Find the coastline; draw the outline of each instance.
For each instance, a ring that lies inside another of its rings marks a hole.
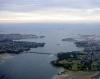
[[[87,71],[73,71],[65,70],[63,71],[59,71],[58,74],[57,74],[51,79],[98,79],[98,75],[100,74],[99,71],[89,71],[91,72]]]

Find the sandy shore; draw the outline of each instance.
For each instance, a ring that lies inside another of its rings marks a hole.
[[[96,71],[90,72],[86,71],[88,72],[78,71],[70,71],[64,70],[66,71],[60,72],[55,76],[54,75],[53,79],[97,79],[92,77],[94,77],[100,73]],[[62,74],[59,74],[60,73]]]

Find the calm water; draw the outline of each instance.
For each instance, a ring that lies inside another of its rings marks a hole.
[[[25,39],[24,41],[42,42],[44,42],[46,43],[45,47],[41,48],[34,48],[30,50],[30,51],[46,53],[55,53],[69,51],[76,50],[80,50],[79,48],[75,47],[75,45],[73,43],[69,42],[62,42],[61,39],[69,37],[77,37],[77,35],[82,34],[94,34],[99,35],[100,33],[100,24],[0,24],[0,33],[16,33],[27,34],[42,35],[46,36],[45,38],[41,39]],[[50,61],[54,59],[56,57],[47,55],[41,55],[33,54],[27,53],[29,54],[20,54],[16,56],[15,57],[8,60],[0,66],[0,74],[4,74],[6,75],[4,79],[51,79],[56,73],[57,71],[58,70],[50,65]]]

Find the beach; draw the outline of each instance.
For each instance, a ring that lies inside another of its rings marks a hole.
[[[99,73],[99,71],[91,71],[93,72],[89,71],[91,72],[87,71],[72,71],[64,70],[63,72],[59,72],[58,74],[53,77],[53,79],[98,79],[96,77]],[[59,74],[60,73],[62,74]]]

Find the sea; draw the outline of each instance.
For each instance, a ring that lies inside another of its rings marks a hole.
[[[4,75],[5,76],[1,79],[51,79],[58,73],[59,69],[60,68],[53,67],[50,62],[55,59],[57,58],[55,57],[57,56],[53,55],[62,52],[66,52],[82,50],[80,48],[76,47],[74,43],[73,42],[63,41],[62,40],[62,39],[67,38],[76,38],[76,39],[80,37],[80,35],[93,35],[100,36],[100,24],[98,23],[13,23],[3,24],[4,23],[0,24],[0,34],[31,34],[41,36],[45,36],[45,38],[38,39],[34,38],[24,39],[20,40],[23,41],[40,42],[38,43],[43,42],[47,44],[43,47],[33,48],[29,51],[33,52],[46,53],[52,53],[49,55],[45,54],[41,54],[31,53],[27,52],[16,55],[13,55],[15,56],[6,60],[1,64],[0,65],[0,76]]]

